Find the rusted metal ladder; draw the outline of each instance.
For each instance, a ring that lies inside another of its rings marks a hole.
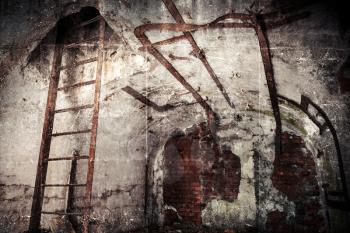
[[[88,233],[89,227],[90,214],[92,206],[92,189],[97,132],[99,109],[99,101],[100,97],[102,69],[104,58],[104,46],[105,22],[101,15],[79,24],[82,27],[99,20],[98,41],[99,44],[97,57],[88,59],[64,66],[61,65],[63,50],[71,45],[64,45],[64,29],[58,25],[53,62],[52,65],[43,129],[35,184],[29,228],[29,233],[40,232],[40,227],[41,215],[45,214],[75,216],[83,216],[83,232]],[[73,186],[85,186],[85,193],[84,210],[82,213],[66,212],[51,212],[42,210],[45,187],[71,187]],[[86,184],[46,184],[46,179],[49,162],[64,160],[68,160],[75,161],[81,159],[88,159]],[[89,156],[79,156],[75,155],[71,156],[50,158],[50,149],[52,137],[79,134],[90,133],[90,137]],[[65,112],[76,111],[88,108],[92,108],[92,121],[91,128],[75,131],[53,133],[53,127],[55,114]],[[94,99],[93,104],[79,106],[57,110],[55,109],[57,96],[58,91],[73,89],[84,86],[95,84]],[[62,87],[58,87],[60,75],[62,70],[78,66],[84,64],[91,62],[97,62],[95,80],[67,85]],[[79,43],[75,43],[75,46],[79,47]]]

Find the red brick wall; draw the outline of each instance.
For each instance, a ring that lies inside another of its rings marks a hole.
[[[192,136],[181,136],[169,140],[166,146],[165,152],[165,164],[166,173],[163,192],[164,203],[174,207],[182,218],[183,222],[188,223],[201,224],[200,205],[202,201],[202,192],[200,186],[199,171],[200,164],[191,150],[192,140]],[[167,211],[165,222],[170,223],[177,220],[172,211]]]
[[[164,203],[175,208],[178,214],[168,209],[165,213],[165,224],[171,224],[176,221],[190,224],[201,225],[201,209],[209,201],[213,198],[218,198],[231,201],[237,198],[241,175],[240,166],[240,159],[228,149],[223,149],[221,153],[218,147],[203,123],[194,127],[192,131],[186,135],[184,134],[175,136],[169,139],[165,146],[164,157],[164,166],[165,174],[163,190]],[[178,219],[177,215],[181,216],[182,220]]]
[[[287,213],[276,211],[269,213],[266,225],[268,232],[285,233],[298,232],[303,233],[323,232],[325,231],[324,227],[325,225],[321,210],[320,199],[320,193],[316,177],[316,166],[311,154],[306,148],[305,143],[302,138],[285,132],[282,135],[282,154],[275,158],[273,174],[271,178],[274,186],[275,187],[286,195],[289,201],[295,202],[295,217],[287,220]]]

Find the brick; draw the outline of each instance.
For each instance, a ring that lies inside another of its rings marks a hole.
[[[208,137],[208,131],[205,124],[200,124],[194,127],[194,131],[184,135],[177,136],[168,140],[166,146],[176,147],[180,156],[173,156],[174,151],[170,154],[164,153],[164,165],[168,176],[178,176],[177,183],[164,183],[163,195],[165,204],[172,206],[177,210],[185,223],[190,223],[201,224],[201,209],[202,204],[207,202],[214,198],[222,198],[226,200],[233,201],[238,195],[241,176],[240,166],[240,159],[229,150],[225,150],[220,153],[217,146],[212,137]],[[164,220],[167,224],[171,225],[174,220],[173,216],[169,214],[169,219]],[[171,177],[165,177],[165,181],[172,180]],[[173,161],[176,157],[180,161]],[[165,152],[170,151],[165,148]],[[205,137],[204,141],[202,137]]]
[[[282,144],[283,144],[281,156],[275,158],[273,174],[271,178],[274,186],[288,197],[289,200],[294,202],[296,207],[295,217],[287,221],[286,213],[277,211],[269,212],[266,224],[267,232],[285,233],[294,232],[322,232],[325,230],[322,228],[325,224],[321,211],[321,205],[318,203],[320,199],[320,193],[316,177],[316,167],[310,152],[304,149],[306,147],[303,139],[300,137],[286,133],[283,133],[282,138]]]

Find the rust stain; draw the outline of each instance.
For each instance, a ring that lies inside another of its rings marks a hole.
[[[172,54],[169,54],[168,57],[172,60],[190,60],[190,58],[186,57],[177,56]]]

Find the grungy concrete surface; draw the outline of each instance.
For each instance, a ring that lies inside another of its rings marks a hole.
[[[109,27],[103,75],[93,190],[93,204],[94,232],[128,232],[156,225],[166,230],[179,229],[186,232],[203,226],[213,232],[292,232],[290,224],[311,224],[311,228],[297,229],[301,232],[344,232],[347,226],[348,213],[327,208],[322,185],[326,183],[334,190],[341,190],[335,144],[329,129],[320,135],[318,128],[305,113],[284,101],[279,101],[285,144],[296,138],[302,142],[285,153],[297,155],[286,160],[288,165],[275,158],[275,124],[258,39],[253,29],[206,29],[191,33],[203,52],[234,106],[230,104],[219,90],[200,60],[193,55],[191,44],[185,40],[157,47],[160,51],[215,112],[219,120],[215,139],[208,139],[205,134],[198,134],[190,146],[176,144],[171,155],[177,155],[170,162],[166,160],[166,145],[177,135],[192,135],[199,126],[208,127],[206,113],[189,92],[149,53],[140,49],[142,45],[134,33],[135,27],[149,23],[175,23],[174,19],[162,1],[154,0],[133,1],[129,0],[33,1],[26,0],[17,5],[15,1],[1,5],[0,32],[0,232],[24,232],[28,226],[46,103],[55,35],[55,25],[59,19],[80,11],[81,7],[92,6],[99,10]],[[337,132],[343,157],[348,186],[350,186],[350,136],[349,95],[337,76],[339,69],[346,70],[346,61],[349,54],[349,32],[342,29],[342,23],[333,4],[323,2],[304,5],[299,11],[308,11],[311,15],[267,31],[278,94],[300,103],[301,95],[306,96],[324,110]],[[245,14],[253,1],[173,0],[186,23],[204,24],[232,11]],[[179,216],[187,210],[177,210],[165,197],[165,190],[172,188],[165,182],[169,174],[184,175],[169,168],[171,164],[191,171],[198,168],[198,180],[188,183],[175,199],[183,204],[194,200],[192,195],[200,195],[193,207],[196,211]],[[70,136],[53,140],[51,152],[53,156],[71,155],[77,151],[82,156],[88,152],[88,136]],[[82,129],[89,126],[89,111],[82,110],[77,113],[63,113],[55,119],[54,132]],[[71,92],[65,91],[58,95],[57,109],[90,102],[93,89],[87,86]],[[67,188],[46,188],[44,203],[44,210],[65,210],[67,201]],[[61,73],[61,85],[93,79],[95,64],[88,64]],[[47,183],[68,183],[71,166],[69,160],[49,164]],[[239,191],[233,198],[226,198],[220,191],[205,199],[204,190],[208,186],[205,182],[219,182],[223,179],[221,186],[228,192]],[[66,53],[63,58],[65,64],[93,55],[93,49],[81,49]],[[289,4],[275,1],[263,0],[253,6],[267,13]],[[155,42],[182,34],[159,30],[146,32],[151,41]],[[306,198],[292,198],[289,181],[303,177],[306,181],[300,183],[300,194]],[[58,223],[55,216],[43,215],[42,227],[56,231]],[[126,92],[131,88],[147,98],[156,105],[146,105]],[[77,180],[84,182],[86,172],[85,161],[78,161]],[[234,188],[225,183],[239,170],[240,179]],[[76,189],[75,194],[77,210],[81,204],[84,191]],[[215,149],[231,153],[218,156],[217,166],[213,167]],[[198,214],[188,218],[197,220],[184,228],[183,217]],[[241,168],[226,169],[225,164],[239,164]],[[181,158],[181,149],[188,150],[189,157]],[[297,158],[301,158],[309,167],[305,168]],[[346,72],[342,72],[340,80],[346,79]],[[299,209],[307,201],[308,209]],[[208,179],[211,171],[215,179]],[[190,185],[199,185],[198,190]],[[319,192],[309,195],[312,190]]]

